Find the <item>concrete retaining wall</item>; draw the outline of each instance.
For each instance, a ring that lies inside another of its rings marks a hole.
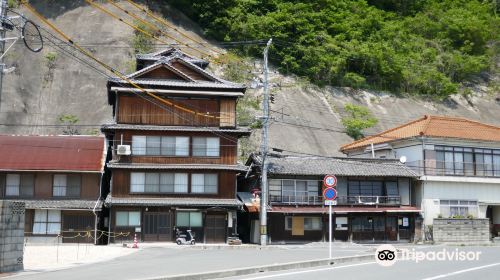
[[[23,202],[5,201],[0,200],[0,272],[9,272],[23,269],[23,257],[24,241],[25,205]]]
[[[442,243],[458,243],[469,244],[486,243],[490,242],[489,219],[444,219],[438,218],[433,220],[433,238],[435,242]]]

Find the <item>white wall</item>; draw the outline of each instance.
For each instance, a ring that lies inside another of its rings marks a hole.
[[[399,147],[394,147],[395,155],[396,158],[401,158],[401,156],[405,156],[407,158],[407,162],[410,163],[411,162],[424,160],[423,159],[422,145],[420,144],[416,144],[419,142],[415,141],[414,142],[415,146]]]
[[[500,204],[500,183],[483,183],[461,182],[429,181],[425,181],[423,199],[431,199],[435,198],[440,199],[453,199],[476,200],[483,204],[494,203]]]

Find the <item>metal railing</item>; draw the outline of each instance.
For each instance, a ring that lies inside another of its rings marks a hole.
[[[337,205],[401,205],[401,196],[340,196],[336,198],[337,202]],[[269,200],[271,204],[303,205],[323,205],[323,196],[302,196],[270,195]]]
[[[439,176],[461,176],[484,177],[500,177],[500,165],[490,164],[484,164],[472,162],[456,162],[448,161],[426,160],[420,160],[418,161],[407,162],[406,165],[420,175]]]

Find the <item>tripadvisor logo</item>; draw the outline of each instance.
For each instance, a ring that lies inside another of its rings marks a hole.
[[[397,250],[394,246],[386,244],[378,247],[375,253],[375,261],[382,266],[392,266],[397,260],[410,261],[417,263],[424,261],[478,261],[482,252],[479,251],[468,251],[456,249],[449,250],[445,248],[437,251],[416,251],[414,248],[410,250],[408,249],[401,249]]]

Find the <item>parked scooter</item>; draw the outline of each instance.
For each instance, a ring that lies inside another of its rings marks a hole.
[[[185,234],[177,228],[176,229],[176,243],[179,245],[195,245],[195,240],[191,231],[192,230],[186,230],[187,234]]]

